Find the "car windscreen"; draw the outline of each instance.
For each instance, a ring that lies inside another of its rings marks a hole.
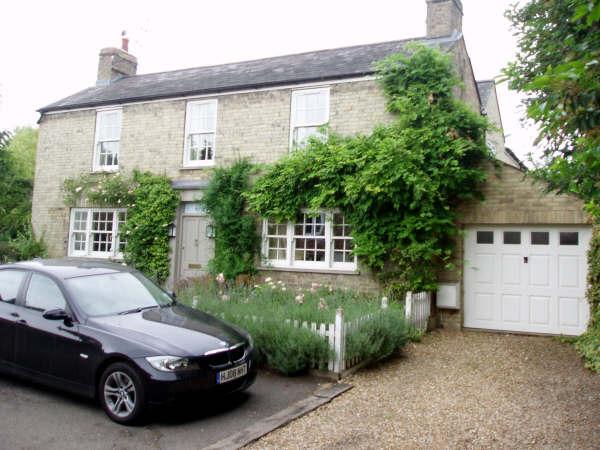
[[[119,273],[102,274],[72,278],[64,281],[71,294],[73,301],[89,316],[99,316],[133,312],[138,309],[169,305],[174,302],[169,295],[140,274],[134,273],[123,272]]]

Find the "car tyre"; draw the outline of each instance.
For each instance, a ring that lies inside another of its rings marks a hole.
[[[146,408],[145,390],[144,385],[138,373],[129,363],[121,362],[117,362],[112,364],[106,368],[100,379],[98,389],[98,396],[101,404],[107,415],[114,421],[121,424],[128,425],[136,423],[141,419]]]

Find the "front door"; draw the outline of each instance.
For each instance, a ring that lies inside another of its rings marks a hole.
[[[209,217],[203,215],[190,213],[190,208],[185,208],[182,218],[182,230],[180,244],[180,258],[179,279],[197,277],[208,272],[207,264],[214,254],[214,243],[212,225]]]

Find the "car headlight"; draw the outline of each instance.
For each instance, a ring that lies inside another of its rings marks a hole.
[[[155,356],[153,357],[147,357],[145,358],[155,369],[166,372],[170,372],[187,369],[189,365],[189,360],[186,358],[171,356]]]

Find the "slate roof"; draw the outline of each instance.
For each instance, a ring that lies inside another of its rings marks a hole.
[[[428,45],[439,45],[442,49],[449,50],[462,35],[455,34],[449,37],[432,39],[419,38],[316,51],[249,61],[163,72],[123,77],[106,86],[94,86],[39,109],[39,113],[121,103],[225,92],[234,90],[271,87],[282,85],[324,81],[370,75],[374,73],[373,63],[390,55],[404,50],[408,42],[422,42]]]
[[[477,88],[479,92],[480,99],[482,107],[485,108],[492,92],[495,87],[495,82],[492,80],[483,80],[481,81],[477,81]]]

